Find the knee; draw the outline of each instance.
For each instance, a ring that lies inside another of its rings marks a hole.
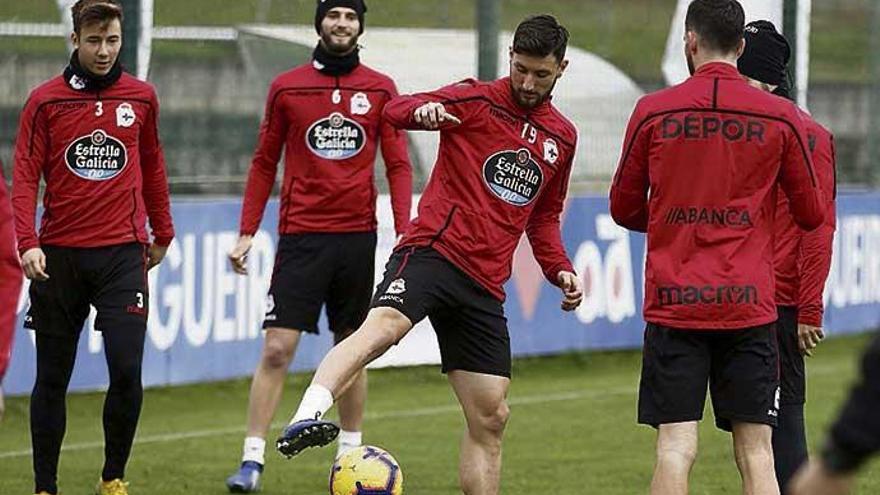
[[[277,335],[270,332],[266,334],[266,340],[263,346],[263,367],[273,370],[286,370],[288,365],[290,365],[290,360],[293,359],[293,354],[296,349],[296,344],[291,344]]]
[[[141,364],[135,361],[123,363],[115,363],[110,372],[110,387],[141,388]]]
[[[263,365],[267,368],[275,370],[282,369],[286,369],[292,356],[292,352],[287,349],[281,344],[274,342],[267,342],[266,346],[263,350]]]
[[[680,466],[685,469],[689,469],[695,462],[698,452],[698,448],[696,443],[684,440],[674,440],[663,442],[658,444],[656,453],[658,464]]]
[[[479,411],[475,422],[480,434],[494,438],[501,438],[508,422],[510,414],[510,410],[507,401],[502,401],[490,407],[483,408]]]
[[[737,443],[734,448],[736,461],[738,465],[755,465],[772,464],[773,456],[772,442],[769,438],[765,441],[761,440],[747,443],[743,442]]]
[[[380,349],[385,349],[397,343],[411,326],[408,318],[398,311],[385,308],[380,308],[371,312],[369,320],[369,325],[372,347]]]

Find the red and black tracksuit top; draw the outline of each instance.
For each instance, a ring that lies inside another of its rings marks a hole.
[[[71,88],[61,76],[49,80],[32,91],[22,113],[15,148],[12,198],[19,252],[43,245],[70,247],[99,247],[134,242],[146,244],[151,241],[146,228],[148,218],[155,243],[166,247],[174,237],[164,158],[157,129],[159,106],[154,87],[124,73],[116,83],[101,91],[82,91]],[[44,211],[38,237],[35,227],[36,202],[41,175],[47,184],[43,200]]]
[[[717,62],[703,65],[684,83],[643,97],[636,106],[627,129],[621,160],[610,191],[610,213],[618,224],[629,229],[647,233],[644,317],[648,322],[679,329],[742,329],[770,323],[777,319],[774,279],[774,227],[777,205],[777,183],[790,201],[791,216],[800,227],[811,231],[823,222],[825,206],[808,148],[807,131],[797,108],[790,102],[747,85],[733,65]]]
[[[796,225],[790,210],[788,197],[779,193],[775,224],[775,251],[776,303],[780,306],[798,307],[798,323],[821,327],[824,313],[823,292],[831,266],[833,238],[836,226],[836,166],[833,135],[805,112],[801,112],[807,128],[808,145],[811,151],[816,176],[824,196],[825,219],[820,228],[807,232]]]
[[[284,150],[285,161],[278,229],[281,234],[320,232],[369,232],[377,229],[376,208],[377,191],[374,181],[374,163],[380,142],[389,184],[396,232],[400,235],[408,228],[412,198],[412,171],[407,151],[406,135],[382,120],[382,108],[398,93],[391,78],[360,64],[347,74],[336,76],[324,74],[310,63],[295,68],[278,76],[271,85],[243,201],[240,229],[241,235],[253,235],[259,228],[265,207],[275,181],[279,159]]]
[[[22,274],[16,250],[13,213],[4,178],[2,172],[2,163],[0,163],[0,384],[1,384],[9,363],[13,342],[17,305],[22,283]]]
[[[413,118],[415,109],[428,102],[438,102],[463,122],[459,125],[444,125],[441,129],[438,157],[429,181],[419,203],[418,214],[411,228],[399,243],[397,249],[419,246],[430,246],[471,277],[501,301],[505,296],[503,286],[510,276],[514,251],[525,231],[546,278],[556,285],[559,271],[574,271],[561,241],[560,221],[577,144],[577,129],[548,100],[532,110],[522,109],[513,98],[509,78],[505,78],[489,83],[466,81],[431,92],[396,98],[386,106],[385,116],[395,127],[414,130],[423,129]]]

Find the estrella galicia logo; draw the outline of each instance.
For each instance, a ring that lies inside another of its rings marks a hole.
[[[88,135],[78,138],[69,145],[65,152],[65,160],[68,167],[72,172],[83,179],[101,181],[112,179],[121,173],[127,164],[127,151],[122,142],[106,133],[105,131],[98,129]]]
[[[306,134],[306,144],[313,153],[322,158],[333,160],[344,160],[355,156],[365,147],[366,137],[363,127],[355,121],[347,118],[342,113],[334,112],[328,117],[312,124]]]
[[[495,195],[504,201],[515,206],[526,206],[536,198],[543,180],[543,173],[540,167],[533,159],[529,150],[524,147],[516,151],[507,150],[496,153],[489,157],[484,164],[483,174],[485,182]]]

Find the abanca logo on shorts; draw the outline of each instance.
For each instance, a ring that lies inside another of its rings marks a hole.
[[[484,179],[487,185],[494,194],[504,201],[515,206],[525,206],[532,202],[537,196],[543,181],[543,173],[540,167],[532,158],[530,151],[526,147],[516,151],[508,150],[498,152],[489,157],[484,164]]]
[[[306,145],[316,155],[324,159],[337,160],[342,160],[354,157],[363,149],[366,143],[366,136],[363,127],[357,122],[347,118],[339,112],[334,112],[328,117],[317,121],[310,126],[306,134]]]
[[[96,181],[102,181],[112,179],[121,173],[127,164],[127,151],[122,142],[106,133],[105,131],[98,129],[88,135],[78,138],[69,145],[65,152],[65,161],[69,169],[78,176],[84,179]]]

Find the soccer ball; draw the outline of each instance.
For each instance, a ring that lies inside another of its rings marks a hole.
[[[403,474],[396,460],[387,452],[377,447],[369,446],[363,446],[351,450],[339,457],[331,468],[330,479],[330,495],[403,495]]]

